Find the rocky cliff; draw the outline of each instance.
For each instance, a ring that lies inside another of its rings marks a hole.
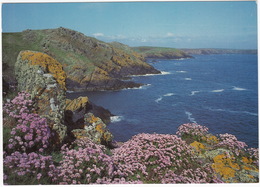
[[[3,33],[3,74],[4,78],[7,82],[15,84],[16,82],[13,69],[17,56],[21,50],[30,50],[44,52],[61,63],[67,75],[66,84],[68,90],[114,90],[130,87],[137,87],[141,85],[130,81],[124,81],[121,79],[128,75],[154,73],[161,73],[145,62],[142,56],[126,46],[122,47],[122,45],[119,47],[115,45],[103,42],[91,37],[88,37],[79,32],[61,27],[57,29],[35,30],[28,30],[18,33]]]
[[[110,112],[92,104],[88,99],[88,97],[80,97],[73,100],[66,99],[66,86],[65,82],[66,76],[62,66],[59,62],[48,55],[40,52],[30,51],[21,51],[18,56],[17,61],[15,64],[15,74],[18,85],[18,92],[25,92],[29,94],[33,103],[34,108],[32,112],[47,120],[47,123],[54,135],[51,139],[51,143],[56,147],[58,147],[64,142],[69,142],[76,138],[83,137],[87,137],[100,144],[111,144],[113,136],[107,129],[106,125],[102,120],[108,120],[111,114]]]
[[[30,94],[32,99],[34,103],[35,112],[41,116],[41,117],[46,118],[48,124],[55,134],[55,140],[52,142],[60,145],[66,135],[67,128],[64,124],[64,110],[66,105],[65,101],[66,97],[65,86],[65,81],[66,75],[63,70],[62,66],[59,62],[47,55],[43,53],[31,51],[21,51],[18,56],[17,61],[15,64],[15,74],[18,84],[18,91],[24,91]]]

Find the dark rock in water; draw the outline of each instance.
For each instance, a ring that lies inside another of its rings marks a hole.
[[[47,119],[47,123],[56,135],[53,139],[53,143],[57,145],[61,144],[63,140],[66,135],[67,128],[64,124],[64,110],[66,105],[65,101],[66,97],[66,92],[65,83],[66,75],[60,63],[51,57],[43,53],[31,51],[21,51],[18,56],[17,61],[15,65],[15,73],[18,84],[18,91],[25,91],[31,95],[32,99],[35,103],[36,113],[43,117]]]

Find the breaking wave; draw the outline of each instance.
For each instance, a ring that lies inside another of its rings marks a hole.
[[[223,92],[224,90],[225,89],[220,89],[218,90],[213,90],[210,92],[215,92],[215,93],[219,92]]]
[[[160,97],[156,99],[155,102],[159,103],[159,102],[164,98]]]
[[[196,95],[194,94],[201,92],[199,91],[191,91],[191,95],[190,93],[191,96]]]
[[[233,89],[231,90],[242,91],[247,90],[247,89],[239,87],[233,86]]]
[[[245,111],[237,111],[226,109],[221,109],[208,107],[204,107],[207,109],[211,111],[220,112],[225,112],[239,114],[245,114],[249,115],[258,116],[258,114],[256,113]]]
[[[111,123],[113,123],[120,122],[123,118],[123,116],[112,116],[110,117]]]
[[[163,96],[167,97],[172,96],[175,94],[173,93],[168,93],[164,95]]]

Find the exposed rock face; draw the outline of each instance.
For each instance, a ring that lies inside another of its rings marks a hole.
[[[88,113],[84,115],[84,125],[83,129],[76,129],[72,130],[73,135],[77,138],[87,137],[91,139],[95,142],[99,144],[103,144],[107,145],[111,144],[113,137],[113,135],[107,130],[106,126],[100,118],[96,117],[91,113]]]
[[[62,68],[62,65],[57,61],[51,57],[43,53],[31,51],[21,51],[18,56],[17,61],[15,65],[15,74],[18,84],[18,91],[25,91],[30,94],[32,98],[35,102],[36,113],[43,117],[47,119],[48,124],[55,134],[56,134],[54,142],[57,145],[61,143],[66,135],[67,128],[64,124],[64,110],[66,105],[65,100],[66,99],[65,84],[66,75]]]
[[[79,97],[73,100],[68,99],[66,100],[65,119],[65,123],[68,129],[69,135],[73,135],[74,136],[69,138],[76,138],[87,137],[91,139],[97,143],[108,144],[112,141],[112,134],[107,130],[106,125],[103,121],[102,119],[107,120],[110,118],[111,114],[110,112],[100,107],[94,105],[89,102],[88,97]],[[95,116],[101,116],[101,118],[97,117]],[[92,113],[89,112],[94,112]]]

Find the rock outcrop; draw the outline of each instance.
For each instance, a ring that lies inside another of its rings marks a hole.
[[[87,137],[94,141],[95,143],[102,144],[110,146],[112,142],[113,136],[108,130],[107,131],[106,125],[100,118],[96,117],[91,113],[88,113],[84,115],[84,124],[83,129],[75,129],[71,131],[72,133],[77,139]]]
[[[62,65],[56,60],[44,53],[31,51],[21,51],[18,56],[15,66],[15,73],[18,84],[18,91],[24,91],[30,94],[34,103],[35,112],[46,119],[49,126],[55,134],[52,139],[54,144],[59,145],[64,141],[69,141],[74,138],[79,138],[78,132],[83,137],[88,137],[97,143],[108,144],[111,142],[113,137],[111,133],[107,130],[106,125],[102,120],[109,121],[111,114],[109,111],[93,104],[88,99],[88,97],[80,97],[73,100],[66,99],[66,86],[65,82],[66,78],[66,74],[63,70]],[[95,116],[89,112],[92,112],[96,115],[102,117],[100,118]]]
[[[51,57],[43,53],[31,51],[21,51],[18,56],[17,61],[15,65],[15,74],[18,84],[18,91],[25,91],[31,95],[31,99],[35,102],[34,105],[36,109],[36,113],[43,117],[47,119],[47,123],[56,135],[56,139],[54,141],[55,144],[61,144],[63,140],[66,135],[67,128],[64,124],[64,110],[66,105],[65,101],[66,97],[66,91],[65,83],[66,75],[60,63]]]
[[[111,143],[113,137],[111,133],[107,130],[106,125],[103,121],[109,122],[112,114],[107,110],[101,107],[97,106],[93,104],[89,101],[88,97],[79,97],[72,100],[68,99],[66,100],[65,117],[65,123],[68,129],[69,134],[70,138],[78,138],[87,137],[91,139],[97,143],[101,143],[107,145]]]

